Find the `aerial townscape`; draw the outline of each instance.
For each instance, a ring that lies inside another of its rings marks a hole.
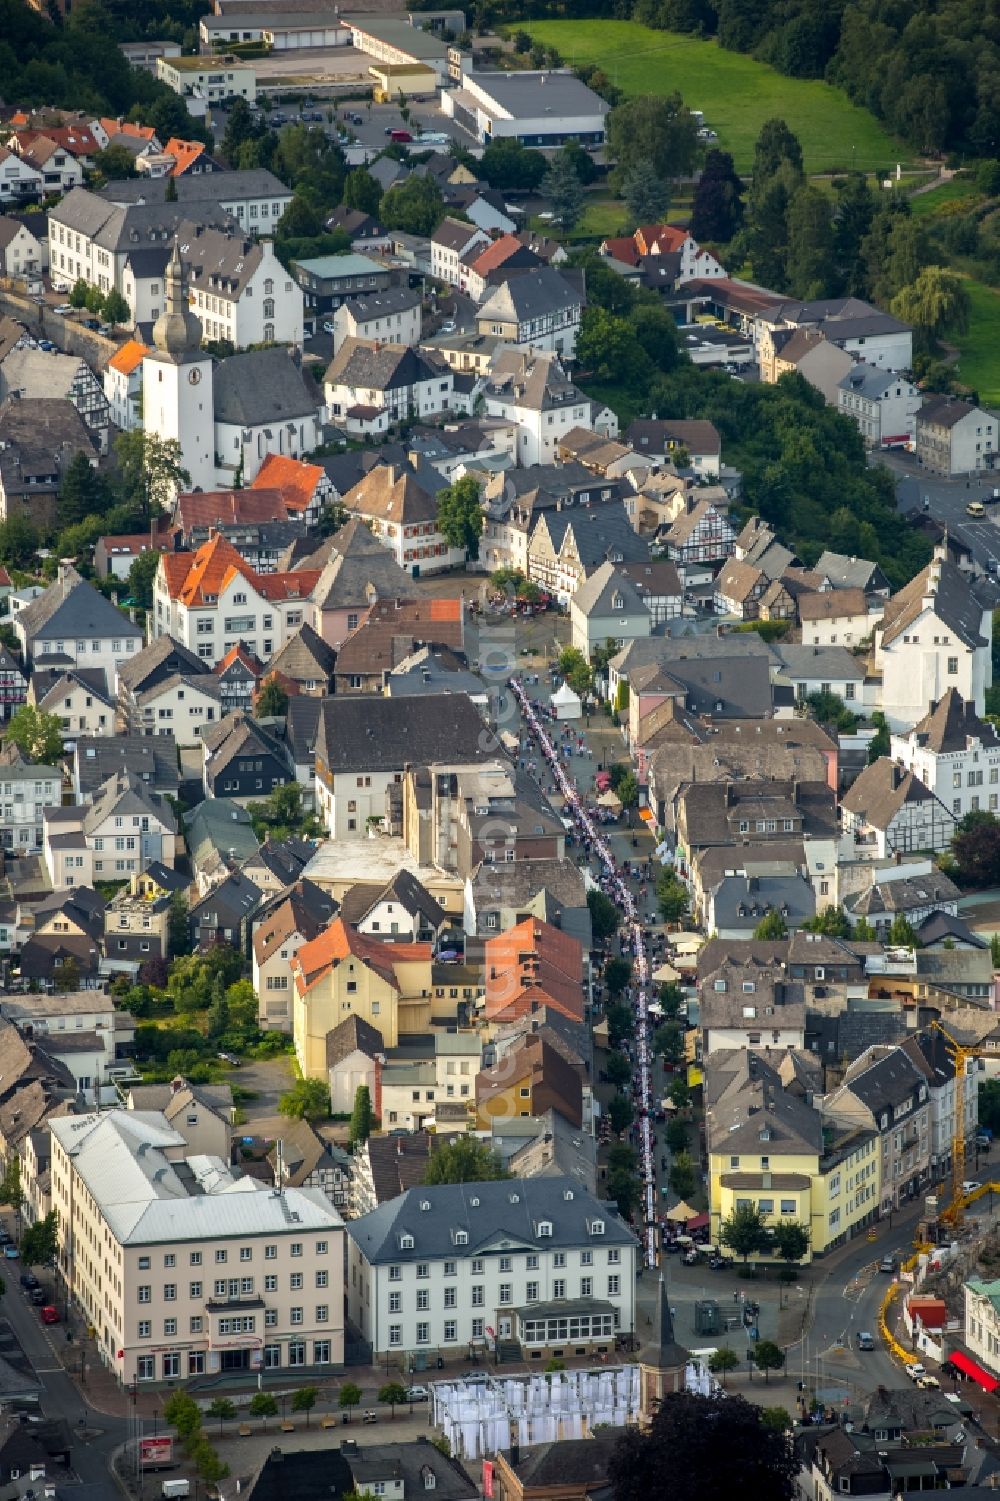
[[[0,1501],[585,1501],[898,1501],[919,1490],[987,1501],[1000,1482],[1000,20],[971,1],[477,0],[467,10],[312,0],[0,0]]]

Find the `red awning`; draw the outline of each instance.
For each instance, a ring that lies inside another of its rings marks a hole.
[[[690,1232],[694,1230],[704,1228],[708,1226],[710,1222],[710,1216],[706,1213],[702,1213],[687,1222],[686,1229]]]
[[[1000,1381],[992,1375],[976,1362],[961,1352],[953,1351],[948,1357],[949,1361],[963,1373],[980,1385],[986,1392],[993,1393],[1000,1385]]]

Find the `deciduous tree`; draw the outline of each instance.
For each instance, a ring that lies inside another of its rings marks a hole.
[[[639,161],[646,162],[658,178],[667,181],[691,174],[700,154],[696,120],[678,92],[669,95],[639,96],[624,100],[611,111],[607,119],[608,154],[616,161],[618,173],[624,179]]]
[[[747,1496],[766,1501],[792,1501],[800,1463],[782,1434],[763,1426],[759,1409],[735,1395],[707,1397],[684,1391],[667,1393],[656,1407],[649,1429],[629,1428],[617,1445],[608,1469],[615,1501],[644,1501],[663,1490],[663,1477],[669,1474],[671,1501],[706,1501],[707,1497]]]
[[[762,1248],[766,1239],[764,1222],[755,1204],[741,1204],[734,1208],[733,1212],[722,1224],[719,1237],[722,1244],[731,1249],[746,1262],[754,1254]]]
[[[444,1143],[432,1152],[422,1181],[429,1185],[505,1180],[509,1177],[499,1156],[484,1143],[471,1136],[456,1136],[453,1140]]]
[[[311,1121],[324,1119],[330,1114],[330,1100],[329,1089],[322,1079],[297,1079],[292,1088],[280,1097],[279,1102],[280,1113],[290,1118]]]
[[[437,497],[437,528],[451,547],[464,550],[468,559],[473,561],[479,558],[479,545],[484,523],[484,516],[478,483],[472,475],[465,475],[440,491]]]
[[[57,715],[45,712],[30,704],[23,704],[12,714],[3,739],[16,745],[28,761],[56,767],[62,757],[63,743],[63,733],[61,721]]]

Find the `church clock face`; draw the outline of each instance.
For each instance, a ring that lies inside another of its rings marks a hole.
[[[201,372],[197,367],[190,369],[188,376],[189,384],[196,385],[201,381]]]

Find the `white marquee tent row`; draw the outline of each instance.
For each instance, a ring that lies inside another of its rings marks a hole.
[[[601,864],[601,886],[624,914],[629,930],[633,964],[634,1005],[636,1020],[636,1061],[633,1093],[638,1109],[640,1164],[645,1212],[644,1247],[646,1266],[655,1267],[657,1254],[656,1194],[651,1124],[651,1059],[648,1034],[648,1004],[649,966],[642,929],[633,897],[615,862],[610,850],[585,808],[574,783],[563,768],[556,751],[520,681],[512,677],[509,686],[565,800],[565,810],[576,822]]]
[[[586,1437],[596,1425],[622,1426],[637,1420],[640,1400],[639,1367],[632,1365],[595,1371],[581,1370],[498,1379],[485,1384],[439,1382],[431,1384],[433,1425],[442,1429],[455,1456],[472,1461],[508,1449],[515,1439],[523,1452],[533,1444]]]

